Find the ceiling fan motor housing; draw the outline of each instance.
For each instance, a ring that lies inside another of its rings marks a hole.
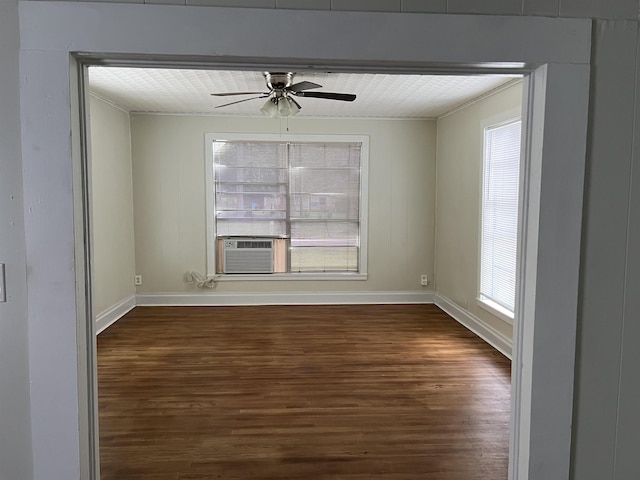
[[[281,97],[284,90],[289,87],[293,84],[293,79],[295,74],[291,72],[276,72],[272,73],[268,72],[264,72],[265,81],[268,88],[276,92],[276,95],[279,91]]]

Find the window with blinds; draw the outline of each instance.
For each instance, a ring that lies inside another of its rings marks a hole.
[[[288,243],[287,256],[287,271],[291,273],[323,273],[360,272],[361,186],[361,142],[315,142],[213,141],[214,190],[215,200],[215,239],[234,237],[270,237],[286,239]]]
[[[521,122],[518,121],[485,129],[481,217],[480,300],[513,318],[515,299],[517,247]]]

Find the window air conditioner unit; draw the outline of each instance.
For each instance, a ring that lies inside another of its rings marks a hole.
[[[223,271],[227,274],[234,274],[274,273],[274,252],[274,239],[246,238],[223,239]]]

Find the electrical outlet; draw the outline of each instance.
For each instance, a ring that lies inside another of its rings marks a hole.
[[[142,284],[142,275],[135,275],[134,280],[135,285],[137,286],[141,286]]]
[[[428,276],[426,275],[422,275],[421,274],[420,283],[423,286],[427,286],[428,284]]]

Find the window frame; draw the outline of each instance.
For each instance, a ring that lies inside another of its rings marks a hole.
[[[367,264],[368,224],[368,182],[369,160],[369,135],[346,135],[326,134],[318,135],[238,133],[208,132],[205,136],[205,155],[206,243],[207,278],[214,278],[218,281],[247,281],[258,280],[262,281],[303,280],[366,280],[368,276]],[[213,142],[224,140],[231,141],[297,143],[361,143],[360,158],[359,224],[358,272],[294,272],[261,274],[231,274],[217,273],[218,252],[216,222],[215,218],[216,206],[215,192]]]
[[[521,188],[521,181],[520,177],[522,169],[523,157],[522,153],[523,149],[523,143],[522,139],[523,131],[523,122],[520,115],[514,115],[500,121],[489,121],[483,122],[482,129],[482,158],[480,176],[479,203],[478,244],[477,295],[476,302],[481,308],[511,325],[513,325],[515,314],[515,305],[513,311],[492,299],[484,294],[481,289],[482,269],[482,257],[484,206],[484,195],[485,175],[487,159],[487,134],[489,130],[500,128],[516,123],[520,123],[520,147],[519,145],[520,156],[518,172],[518,188]],[[518,236],[520,231],[520,217],[521,213],[519,203],[522,192],[519,192],[516,204],[517,213],[516,224],[516,229]],[[515,270],[514,273],[517,283],[518,253],[516,252]],[[514,306],[518,287],[516,285],[514,289]]]

